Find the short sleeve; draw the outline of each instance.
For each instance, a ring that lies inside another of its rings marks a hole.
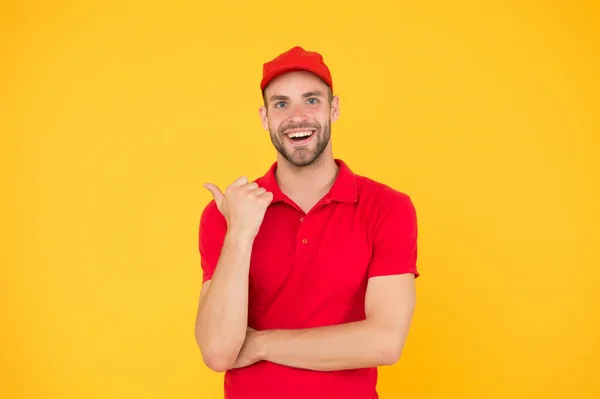
[[[410,196],[386,187],[380,199],[379,210],[373,233],[373,253],[368,276],[369,278],[378,276],[413,273],[417,278],[419,274],[417,268],[417,241],[418,231],[416,210]]]
[[[202,283],[211,280],[221,254],[227,228],[227,224],[225,219],[218,209],[213,199],[203,210],[200,220],[199,228],[198,245],[200,256],[200,261],[203,273]]]

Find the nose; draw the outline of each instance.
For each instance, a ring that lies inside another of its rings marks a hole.
[[[289,113],[289,117],[291,121],[296,122],[300,122],[308,120],[308,116],[305,111],[304,107],[300,104],[294,104],[291,108]]]

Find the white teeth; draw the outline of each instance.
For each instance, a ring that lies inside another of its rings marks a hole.
[[[303,131],[299,132],[295,132],[287,135],[291,138],[302,137],[310,137],[308,136],[312,135],[312,131]]]

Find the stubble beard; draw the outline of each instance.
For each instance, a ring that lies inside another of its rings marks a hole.
[[[305,123],[292,126],[289,125],[280,127],[277,132],[271,127],[270,134],[271,140],[278,153],[291,165],[297,168],[304,168],[315,165],[319,161],[329,142],[331,133],[331,124],[329,120],[323,127],[317,123]],[[286,138],[283,132],[288,129],[300,129],[303,128],[316,129],[316,132],[312,134],[317,136],[313,138],[314,142],[309,147],[295,148],[286,147],[285,142]]]

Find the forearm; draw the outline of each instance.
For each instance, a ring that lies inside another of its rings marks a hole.
[[[263,359],[271,362],[292,367],[323,371],[328,371],[374,367],[394,364],[400,355],[404,335],[396,329],[380,326],[369,320],[365,320],[346,324],[299,330],[279,330],[267,331],[262,337]]]
[[[225,370],[234,362],[245,338],[247,324],[249,267],[253,240],[240,235],[227,233],[219,261],[207,291],[199,306],[196,327],[196,335],[204,360],[212,368],[218,370]]]

